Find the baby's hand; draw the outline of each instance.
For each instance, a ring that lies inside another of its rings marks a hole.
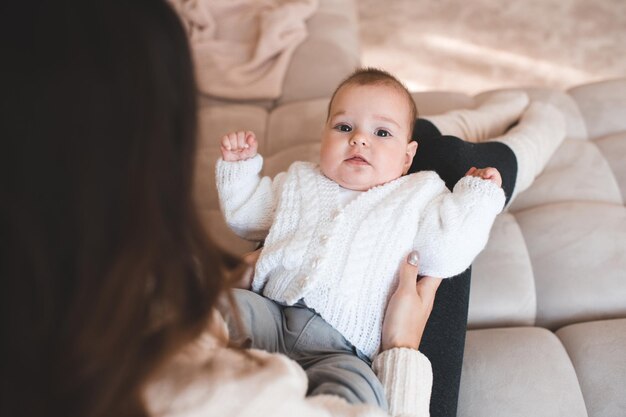
[[[503,186],[502,185],[502,180],[501,176],[499,172],[496,168],[490,167],[480,169],[473,167],[468,170],[468,172],[464,175],[478,177],[492,182],[499,187]]]
[[[257,154],[258,144],[254,133],[250,131],[238,131],[236,132],[232,132],[222,137],[221,142],[221,151],[223,160],[229,162],[239,161],[251,158]]]

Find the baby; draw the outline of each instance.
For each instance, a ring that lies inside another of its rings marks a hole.
[[[387,303],[397,284],[396,270],[408,252],[418,250],[421,274],[445,278],[454,276],[465,270],[486,244],[495,217],[502,210],[505,200],[499,172],[494,168],[470,169],[450,192],[436,173],[427,171],[406,175],[417,149],[417,142],[410,140],[417,111],[409,92],[396,78],[380,70],[366,69],[357,71],[339,85],[331,100],[321,142],[320,163],[296,162],[272,179],[259,176],[264,159],[257,153],[258,144],[253,132],[234,132],[223,137],[216,172],[220,204],[228,224],[240,236],[253,240],[266,240],[254,273],[250,292],[237,298],[248,336],[254,347],[283,351],[303,365],[310,378],[309,394],[334,393],[354,402],[373,402],[385,408],[384,393],[369,366],[380,347],[383,318]],[[330,367],[325,355],[339,355]],[[298,308],[297,320],[285,310]],[[293,325],[302,322],[294,337]],[[315,325],[308,323],[314,316],[317,321]],[[320,372],[315,366],[327,367]]]

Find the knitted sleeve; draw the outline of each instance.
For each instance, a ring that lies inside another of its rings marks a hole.
[[[470,266],[474,259],[486,245],[492,225],[498,213],[502,210],[505,199],[503,190],[492,182],[476,177],[467,176],[458,181],[451,193],[446,188],[426,206],[421,218],[417,234],[414,243],[414,248],[420,252],[420,274],[444,278],[455,276],[462,272]]]
[[[254,349],[242,351],[222,347],[225,342],[208,335],[203,335],[204,343],[194,345],[192,350],[178,356],[165,367],[150,381],[143,394],[150,415],[166,417],[217,416],[241,417],[254,415],[278,417],[390,417],[375,405],[351,404],[339,396],[327,395],[306,396],[308,383],[306,373],[296,362],[281,354],[274,354]],[[374,370],[383,383],[390,405],[390,415],[394,417],[428,417],[432,375],[428,359],[418,351],[404,348],[396,348],[381,353],[374,362]]]
[[[250,240],[264,240],[273,222],[278,196],[284,180],[284,173],[279,174],[273,179],[266,177],[261,177],[260,173],[263,165],[263,158],[258,154],[252,158],[235,162],[227,162],[219,158],[216,167],[216,181],[220,207],[227,223],[234,232],[241,237]]]
[[[407,348],[393,348],[380,353],[373,362],[373,369],[383,385],[388,402],[390,415],[396,417],[414,417],[429,416],[429,410],[432,385],[432,369],[429,360],[419,351]]]

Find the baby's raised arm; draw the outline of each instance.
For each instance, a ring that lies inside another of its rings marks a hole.
[[[237,131],[226,134],[222,137],[220,143],[220,148],[223,160],[229,162],[234,162],[252,158],[257,154],[258,144],[254,132],[250,131]]]
[[[427,275],[445,278],[455,276],[467,268],[478,254],[486,245],[490,231],[496,216],[503,208],[505,200],[504,193],[501,187],[501,176],[495,168],[476,169],[472,168],[454,187],[453,192],[449,192],[441,180],[441,191],[425,208],[420,221],[420,226],[414,242],[414,248],[420,252],[422,272]]]
[[[241,131],[230,132],[220,139],[221,158],[216,163],[216,183],[221,210],[228,225],[237,235],[249,240],[264,240],[272,224],[278,196],[285,177],[285,173],[280,173],[273,178],[260,176],[264,162],[262,156],[257,153],[258,147],[258,142],[253,131]]]

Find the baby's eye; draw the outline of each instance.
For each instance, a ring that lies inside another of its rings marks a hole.
[[[375,131],[375,135],[381,137],[390,137],[391,135],[392,134],[388,131],[384,129],[379,129]]]
[[[334,128],[342,132],[348,132],[352,131],[352,129],[350,125],[344,124],[339,124]]]

